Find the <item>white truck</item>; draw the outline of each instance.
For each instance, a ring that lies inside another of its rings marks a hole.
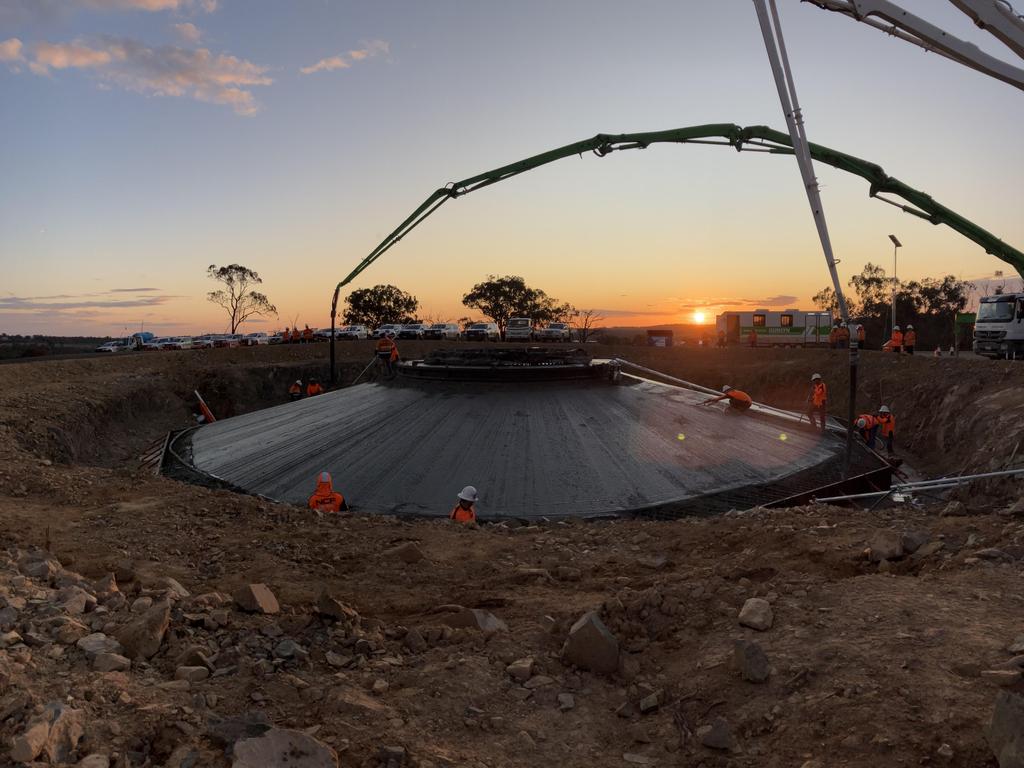
[[[973,350],[976,354],[999,359],[1024,359],[1024,293],[1008,293],[981,297],[976,318],[974,331]]]
[[[509,319],[506,327],[505,336],[505,341],[532,341],[534,334],[534,324],[532,318],[520,317],[514,317]]]
[[[751,311],[726,311],[716,317],[716,328],[719,334],[724,334],[727,343],[748,345],[751,331],[757,332],[757,346],[814,346],[827,344],[833,316],[828,311],[789,309],[782,311],[771,311],[764,308]]]

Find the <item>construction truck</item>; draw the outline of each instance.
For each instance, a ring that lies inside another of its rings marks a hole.
[[[987,296],[980,299],[974,330],[973,351],[977,354],[998,359],[1024,359],[1024,293],[1008,293]]]

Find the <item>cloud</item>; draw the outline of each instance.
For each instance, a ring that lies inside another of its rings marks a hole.
[[[52,299],[71,299],[77,297],[69,296],[39,297],[15,297],[0,297],[0,312],[18,312],[33,313],[46,312],[59,314],[86,309],[114,310],[118,309],[159,306],[164,304],[174,297],[164,296],[139,297],[135,299],[123,300],[90,299],[82,296],[76,301],[52,301]]]
[[[0,42],[0,62],[17,62],[23,60],[22,49],[22,42],[17,38],[11,38],[4,41]]]
[[[146,293],[157,292],[161,289],[147,287],[141,288],[117,288],[111,289],[106,293]]]
[[[49,74],[51,69],[86,69],[94,72],[102,85],[116,85],[128,90],[146,95],[182,97],[186,96],[205,102],[231,106],[237,114],[247,116],[255,114],[259,108],[249,87],[272,84],[272,79],[266,76],[267,68],[246,60],[224,54],[214,54],[204,48],[192,50],[173,46],[150,48],[138,41],[126,38],[103,38],[96,42],[87,44],[79,39],[70,43],[40,43],[35,46],[34,59],[29,64],[31,71],[41,75]]]
[[[201,41],[202,33],[200,29],[191,23],[180,23],[171,25],[175,34],[181,43],[187,45],[196,45]]]
[[[181,13],[194,12],[212,13],[218,9],[218,0],[0,0],[0,24],[50,23],[62,20],[77,11],[119,12],[123,11],[162,12],[168,11]]]
[[[349,68],[355,63],[380,55],[386,55],[390,53],[390,46],[388,42],[380,40],[372,40],[362,44],[362,47],[320,60],[314,64],[300,69],[301,74],[310,74],[323,71],[330,71]]]
[[[76,7],[90,10],[103,11],[130,11],[137,10],[149,12],[199,10],[211,13],[218,8],[218,0],[71,0],[70,4]]]

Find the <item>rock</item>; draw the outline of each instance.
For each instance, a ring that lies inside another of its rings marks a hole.
[[[1013,642],[1006,648],[1009,653],[1017,654],[1024,653],[1024,634],[1017,636]]]
[[[489,612],[479,609],[463,609],[461,611],[443,616],[441,621],[452,628],[468,628],[477,629],[487,634],[492,634],[502,631],[507,631],[508,627],[504,622]]]
[[[728,723],[723,718],[715,718],[711,723],[698,728],[696,734],[698,739],[703,746],[719,750],[733,750],[736,746],[736,740]]]
[[[23,637],[17,632],[13,630],[0,635],[0,649],[6,649],[22,643]]]
[[[626,762],[633,765],[654,766],[658,764],[658,760],[656,758],[637,753],[623,753],[622,758]]]
[[[600,673],[613,673],[619,668],[619,644],[617,639],[601,620],[596,612],[588,612],[579,618],[570,628],[567,639],[562,649],[562,657],[565,662],[581,668]]]
[[[168,691],[189,691],[191,688],[191,683],[186,680],[171,680],[162,682],[157,685],[157,688]]]
[[[662,698],[663,692],[659,690],[652,693],[642,698],[638,704],[641,714],[647,714],[656,710],[660,707]]]
[[[60,563],[40,553],[23,555],[19,560],[18,566],[21,573],[26,576],[36,579],[43,580],[48,582],[54,578],[62,569]]]
[[[999,768],[1024,768],[1024,695],[1015,692],[1003,691],[998,694],[987,734],[988,742],[997,760]]]
[[[131,665],[131,661],[125,656],[114,653],[100,652],[95,655],[93,659],[93,669],[99,672],[122,671],[126,671],[130,669]]]
[[[98,754],[91,754],[78,762],[76,768],[110,768],[110,760],[106,755]]]
[[[183,650],[176,658],[175,663],[177,667],[205,667],[212,669],[213,667],[207,655],[207,649],[199,645],[190,645]]]
[[[1024,497],[1019,499],[1012,505],[999,511],[999,514],[1005,516],[1024,516]]]
[[[995,670],[985,670],[980,673],[982,679],[999,686],[1006,687],[1013,686],[1022,679],[1022,674],[1020,669],[999,669]]]
[[[523,687],[528,690],[532,690],[550,685],[552,685],[555,681],[551,677],[543,675],[535,675],[525,682]]]
[[[427,558],[417,544],[413,542],[407,542],[384,551],[383,555],[388,558],[393,559],[397,559],[407,564],[413,564]]]
[[[243,611],[264,614],[277,614],[280,610],[279,603],[271,590],[263,583],[245,585],[233,593],[233,598],[235,602]]]
[[[554,570],[554,577],[560,581],[573,582],[581,581],[582,573],[580,569],[571,566],[559,565]]]
[[[284,765],[290,768],[338,768],[338,757],[334,750],[313,737],[300,731],[276,728],[271,728],[262,735],[237,741],[234,745],[232,768],[279,768]]]
[[[159,651],[170,622],[170,605],[167,601],[155,605],[135,620],[129,623],[116,632],[115,636],[124,648],[126,657],[136,659],[150,659]]]
[[[954,750],[952,748],[949,744],[944,743],[937,748],[936,753],[938,756],[948,760],[953,758],[954,754]]]
[[[12,606],[5,606],[0,611],[0,631],[6,632],[12,630],[18,619],[19,611]]]
[[[965,505],[961,501],[955,500],[949,502],[940,513],[940,516],[944,517],[955,516],[964,516],[968,514],[968,511]]]
[[[206,728],[205,735],[213,742],[223,747],[229,748],[239,740],[253,738],[263,735],[272,727],[264,712],[250,712],[236,717],[220,718],[216,716],[211,717]]]
[[[734,647],[734,661],[744,680],[755,683],[763,683],[767,681],[770,675],[770,665],[767,657],[761,646],[756,642],[744,640],[736,640]]]
[[[944,541],[934,540],[922,545],[912,556],[913,560],[918,561],[936,554],[944,548]]]
[[[378,760],[388,766],[400,766],[405,763],[407,756],[407,752],[405,748],[401,746],[384,746],[380,748],[377,756]]]
[[[69,586],[59,590],[57,599],[60,603],[63,610],[70,615],[79,616],[95,608],[97,602],[95,597],[79,587],[75,586]]]
[[[75,643],[81,638],[89,634],[89,628],[80,622],[66,617],[58,624],[55,624],[51,632],[52,637],[58,642],[67,645]]]
[[[191,593],[175,579],[171,577],[164,576],[158,579],[156,583],[158,589],[162,589],[168,591],[177,599],[181,600],[190,597]]]
[[[575,708],[575,699],[572,693],[560,693],[557,697],[557,702],[561,711],[565,712]]]
[[[421,632],[417,628],[413,628],[408,631],[403,640],[403,644],[411,653],[421,653],[427,649],[428,645]]]
[[[81,638],[76,642],[76,646],[85,653],[89,658],[101,653],[110,654],[118,654],[122,653],[123,649],[122,645],[114,638],[110,637],[103,633],[94,633]]]
[[[385,693],[389,690],[389,685],[387,681],[381,678],[377,678],[373,683],[371,688],[371,692],[376,695],[381,695]]]
[[[534,661],[533,657],[526,657],[513,662],[506,667],[506,671],[516,682],[523,683],[530,679],[533,673]]]
[[[49,734],[50,724],[46,719],[32,722],[22,734],[14,738],[9,755],[12,761],[16,763],[28,763],[34,761],[42,752]]]
[[[625,719],[631,719],[636,713],[636,707],[632,702],[627,701],[616,708],[615,713],[618,717]]]
[[[72,709],[58,702],[47,704],[44,714],[50,721],[49,733],[44,746],[44,752],[48,755],[50,762],[55,764],[68,762],[84,734],[84,715],[82,710]]]
[[[320,614],[338,620],[353,622],[359,619],[359,614],[353,609],[334,596],[330,592],[326,591],[321,592],[317,600],[316,610]]]
[[[175,679],[180,680],[185,680],[191,683],[196,683],[204,681],[209,677],[210,673],[209,669],[205,666],[179,666],[175,672]]]
[[[142,613],[150,609],[154,602],[152,598],[148,596],[142,596],[133,601],[130,608],[131,612],[136,613]]]
[[[93,582],[93,586],[94,590],[97,595],[109,595],[119,592],[117,581],[114,573],[109,573]]]
[[[877,530],[869,542],[869,559],[873,562],[878,563],[884,560],[894,560],[902,557],[904,552],[903,543],[903,537],[897,532],[889,530]]]
[[[284,638],[274,647],[273,652],[275,657],[283,659],[302,658],[308,655],[307,651],[292,639],[288,638]]]
[[[749,598],[744,604],[739,615],[739,624],[760,631],[764,631],[772,627],[774,618],[771,606],[767,601],[761,598]]]
[[[905,531],[901,536],[902,551],[906,554],[912,554],[916,552],[931,540],[931,534],[923,531]]]
[[[1003,550],[996,548],[985,548],[975,552],[974,556],[981,559],[990,560],[1012,560],[1013,558]]]

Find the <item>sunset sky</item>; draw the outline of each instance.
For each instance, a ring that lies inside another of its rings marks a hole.
[[[750,0],[644,0],[626,5],[598,0],[385,0],[369,3],[311,0],[0,0],[0,332],[105,335],[145,327],[161,334],[224,331],[223,311],[205,301],[207,265],[239,262],[257,270],[280,313],[249,330],[302,323],[327,326],[333,286],[436,187],[601,132],[651,131],[712,122],[785,126]],[[391,282],[419,297],[422,315],[447,320],[467,315],[460,296],[488,274],[515,274],[576,307],[600,309],[610,325],[691,322],[694,311],[746,306],[802,307],[829,280],[794,160],[715,147],[664,145],[605,157],[570,158],[449,203],[363,274],[350,288]],[[811,139],[874,162],[1019,248],[1023,246],[1024,92],[842,17],[793,0],[777,0]],[[868,261],[892,265],[891,232],[901,239],[899,276],[985,277],[1010,268],[946,227],[936,227],[868,197],[864,180],[818,165],[824,201],[844,282]],[[950,5],[933,0],[898,0],[899,4],[1009,61],[1013,56]]]

